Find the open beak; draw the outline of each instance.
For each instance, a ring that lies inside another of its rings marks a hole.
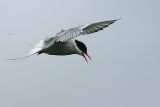
[[[86,57],[86,56],[91,60],[92,60],[90,56],[89,55],[82,52],[82,55],[87,63],[88,63],[88,61]]]

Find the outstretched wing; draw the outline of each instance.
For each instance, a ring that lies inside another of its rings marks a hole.
[[[104,27],[105,28],[112,24],[116,21],[119,19],[117,19],[115,20],[103,21],[101,22],[89,24],[80,26],[66,30],[62,30],[58,33],[57,33],[55,37],[48,37],[43,40],[41,40],[38,44],[37,43],[34,47],[30,52],[30,55],[40,52],[40,51],[48,48],[54,44],[56,42],[64,42],[72,39],[77,37],[77,36],[89,34],[100,31],[101,29],[102,31]]]
[[[60,41],[64,42],[65,41],[70,40],[77,37],[77,36],[89,34],[100,31],[101,30],[102,30],[112,24],[116,21],[120,19],[115,19],[117,20],[112,20],[99,22],[85,25],[80,26],[66,30],[64,30],[59,33],[58,32],[56,36],[58,37],[56,41]]]

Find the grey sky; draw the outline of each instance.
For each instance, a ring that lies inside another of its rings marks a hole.
[[[160,107],[160,59],[160,12],[159,14],[160,6],[159,7],[160,1],[156,0],[77,0],[24,0],[0,0],[0,33],[1,37],[0,42],[0,47],[1,51],[0,58],[2,60],[9,58],[13,58],[27,55],[31,48],[24,42],[26,41],[35,44],[50,33],[55,34],[61,30],[77,26],[81,24],[85,24],[100,21],[114,19],[122,17],[122,19],[100,32],[86,36],[82,36],[76,39],[82,40],[87,45],[89,53],[93,60],[87,64],[79,55],[65,56],[50,56],[46,55],[34,56],[28,59],[21,61],[0,62],[0,107]]]

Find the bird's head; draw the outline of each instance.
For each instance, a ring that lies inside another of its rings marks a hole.
[[[87,52],[87,48],[85,44],[83,42],[76,40],[75,41],[75,42],[80,51],[81,51],[80,54],[86,61],[88,64],[88,61],[86,57],[87,55],[88,57],[91,61],[91,57],[90,57]]]

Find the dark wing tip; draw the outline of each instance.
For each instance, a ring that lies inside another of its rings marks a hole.
[[[122,19],[120,18],[122,17],[119,18],[114,20],[109,20],[111,21],[111,25],[112,24],[117,21]]]
[[[113,22],[123,19],[121,17],[112,21],[115,21]]]

